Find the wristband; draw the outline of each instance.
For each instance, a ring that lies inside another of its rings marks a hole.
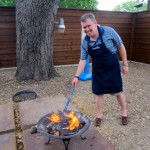
[[[128,67],[128,64],[122,64],[122,66],[124,66]]]
[[[75,76],[73,77],[79,79],[79,76]]]

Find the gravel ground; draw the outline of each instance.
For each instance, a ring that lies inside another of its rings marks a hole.
[[[102,123],[101,127],[97,129],[100,133],[114,145],[117,150],[150,150],[150,101],[149,103],[150,97],[150,65],[134,62],[129,62],[129,73],[123,77],[124,87],[124,92],[126,96],[128,110],[129,120],[129,124],[126,126],[122,126],[120,123],[120,108],[116,100],[115,96],[105,95],[104,114]],[[49,81],[45,81],[35,82],[34,81],[18,82],[16,81],[14,76],[15,74],[16,68],[6,69],[0,69],[0,104],[4,104],[9,102],[13,103],[12,98],[15,93],[20,90],[29,89],[35,91],[39,97],[45,97],[60,94],[64,94],[67,98],[71,90],[71,78],[75,73],[77,66],[59,66],[55,68],[62,77],[57,77]],[[76,88],[75,92],[72,98],[72,103],[80,110],[78,111],[85,113],[93,121],[96,115],[94,95],[92,94],[91,87],[91,81],[81,81]],[[19,146],[22,147],[17,150],[23,150],[23,146]],[[13,107],[17,109],[17,106]]]

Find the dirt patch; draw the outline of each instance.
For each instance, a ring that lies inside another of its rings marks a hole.
[[[124,90],[126,97],[128,109],[129,119],[129,124],[126,126],[122,126],[120,123],[120,108],[117,102],[115,97],[110,95],[105,95],[104,115],[101,127],[96,129],[114,145],[116,149],[121,150],[126,150],[130,149],[135,150],[139,149],[149,150],[150,146],[150,105],[149,101],[150,97],[150,65],[139,63],[133,62],[129,62],[129,72],[125,77],[123,74]],[[27,89],[28,90],[32,90],[36,92],[39,98],[55,95],[62,94],[68,97],[71,90],[71,80],[74,75],[77,68],[76,66],[62,66],[60,67],[56,67],[56,69],[61,76],[50,80],[51,81],[42,81],[38,82],[32,81],[17,82],[14,76],[16,70],[15,68],[9,69],[0,69],[0,104],[9,103],[7,102],[14,103],[14,107],[16,124],[17,150],[23,150],[22,137],[22,132],[19,119],[19,115],[18,108],[17,104],[12,101],[13,95],[18,91]],[[74,94],[72,98],[72,103],[77,107],[80,112],[84,113],[92,120],[94,120],[96,113],[94,96],[91,90],[91,81],[81,81],[76,88]]]

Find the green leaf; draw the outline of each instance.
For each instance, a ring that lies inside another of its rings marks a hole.
[[[59,4],[58,4],[60,8],[70,8],[85,9],[89,9],[96,10],[97,9],[98,1],[99,0],[59,0]]]
[[[0,0],[0,6],[15,6],[16,0]]]
[[[147,3],[145,2],[143,2],[143,6],[139,8],[134,7],[138,4],[137,1],[138,0],[130,0],[128,1],[116,6],[113,10],[115,11],[128,12],[133,12],[146,11],[147,9]]]

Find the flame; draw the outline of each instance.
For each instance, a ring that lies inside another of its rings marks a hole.
[[[60,116],[54,113],[52,114],[48,117],[47,118],[52,122],[60,122],[62,119]]]
[[[66,129],[71,130],[75,129],[75,127],[78,127],[80,123],[81,122],[77,119],[81,116],[79,114],[78,118],[77,116],[75,116],[74,112],[69,112],[71,113],[67,114],[67,117],[70,119],[69,124],[66,128]]]
[[[65,118],[63,118],[63,115],[62,117],[55,113],[54,113],[47,117],[52,123],[60,123],[60,125],[63,124],[63,119],[64,119],[68,118],[68,122],[66,127],[64,128],[68,130],[73,130],[80,125],[80,120],[79,122],[80,114],[76,115],[78,114],[76,114],[72,111],[68,113],[65,113],[66,118],[65,116]],[[59,131],[56,131],[56,129],[54,135],[59,135]]]

